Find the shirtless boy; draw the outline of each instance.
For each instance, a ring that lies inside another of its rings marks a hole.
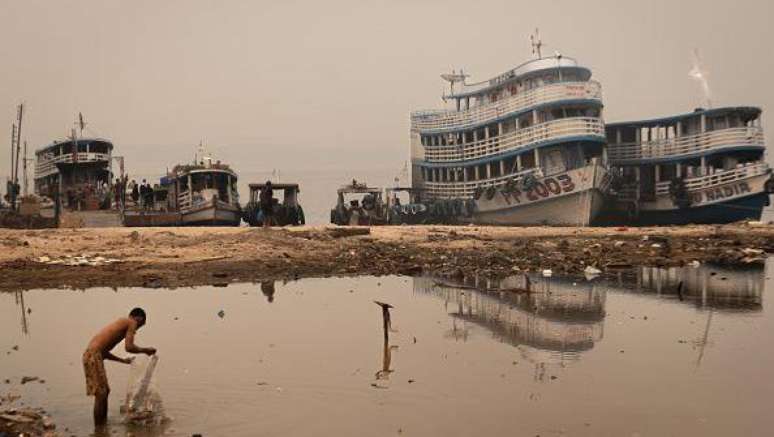
[[[119,319],[106,326],[92,338],[83,356],[83,362],[85,374],[87,395],[95,397],[94,409],[93,413],[95,425],[104,425],[107,419],[109,387],[103,360],[110,360],[128,364],[132,362],[133,358],[120,358],[109,352],[120,342],[125,339],[125,349],[127,353],[154,355],[157,349],[149,347],[145,348],[137,346],[134,342],[135,333],[146,323],[146,314],[142,308],[133,308],[127,317]]]

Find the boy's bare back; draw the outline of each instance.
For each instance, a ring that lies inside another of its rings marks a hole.
[[[129,317],[124,317],[118,319],[101,329],[91,340],[87,348],[91,350],[99,351],[103,353],[110,351],[130,334],[132,338],[137,328],[137,322],[133,319]]]

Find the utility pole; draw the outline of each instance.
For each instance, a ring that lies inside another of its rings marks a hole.
[[[28,163],[27,152],[27,142],[25,139],[24,143],[23,162],[23,195],[26,197],[28,194],[28,174],[27,167]]]
[[[16,136],[12,135],[12,154],[14,150],[15,145],[15,157],[12,156],[13,161],[12,162],[13,167],[12,172],[12,190],[10,198],[13,210],[17,210],[16,202],[19,190],[19,177],[18,173],[19,167],[19,161],[21,153],[21,138],[24,104],[22,103],[18,105],[17,116],[17,122],[14,126],[13,132]]]

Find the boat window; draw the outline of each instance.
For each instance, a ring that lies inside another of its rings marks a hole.
[[[567,167],[565,163],[563,154],[561,149],[550,149],[540,155],[543,161],[543,167],[546,175],[548,175],[560,173],[566,171]]]
[[[79,141],[78,146],[78,152],[81,153],[87,153],[88,143],[80,143]]]
[[[534,152],[530,151],[529,152],[522,154],[521,157],[522,168],[521,170],[534,168],[535,166]]]

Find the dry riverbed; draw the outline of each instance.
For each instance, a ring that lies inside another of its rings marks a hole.
[[[101,286],[177,287],[203,285],[224,285],[231,282],[345,275],[433,274],[460,276],[474,273],[497,277],[550,268],[555,274],[581,275],[587,266],[594,266],[606,273],[634,265],[670,266],[698,262],[712,262],[727,265],[745,265],[761,263],[767,252],[774,252],[774,226],[757,224],[736,224],[723,226],[696,226],[648,228],[463,227],[423,226],[355,228],[324,226],[266,230],[258,228],[188,228],[0,230],[0,289],[9,291],[39,288],[81,288]]]

